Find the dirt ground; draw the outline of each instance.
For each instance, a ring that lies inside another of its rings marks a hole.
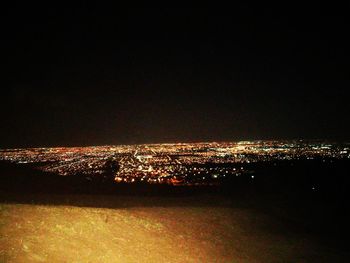
[[[0,262],[344,262],[341,255],[313,241],[307,236],[295,233],[288,229],[271,217],[245,208],[218,205],[202,206],[197,202],[191,204],[191,200],[169,200],[170,205],[166,205],[166,200],[152,206],[153,200],[146,197],[132,197],[132,205],[119,205],[129,201],[127,197],[122,200],[104,199],[107,208],[86,206],[80,207],[65,204],[57,205],[29,204],[3,203],[0,206]],[[92,199],[93,197],[82,196],[78,198]]]

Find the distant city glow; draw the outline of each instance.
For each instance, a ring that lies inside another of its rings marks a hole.
[[[254,179],[249,165],[259,162],[268,162],[319,159],[323,161],[332,161],[332,159],[350,158],[349,144],[344,145],[319,142],[289,141],[243,141],[245,142],[205,143],[190,143],[135,145],[76,147],[13,149],[6,149],[0,150],[0,160],[23,164],[31,164],[40,170],[65,176],[82,175],[89,179],[105,176],[108,171],[116,183],[142,183],[180,185],[214,185],[219,183],[220,179],[241,176],[248,176]],[[317,189],[312,186],[312,190]]]

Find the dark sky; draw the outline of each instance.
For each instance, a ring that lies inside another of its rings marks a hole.
[[[257,6],[239,5],[228,8],[170,9],[123,9],[115,7],[82,5],[53,7],[28,5],[4,8],[1,30],[4,61],[1,107],[1,117],[0,147],[59,146],[188,141],[221,141],[253,139],[323,138],[348,141],[350,132],[348,99],[349,91],[349,6]]]

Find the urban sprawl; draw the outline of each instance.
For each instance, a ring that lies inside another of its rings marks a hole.
[[[216,184],[221,179],[233,176],[250,176],[251,170],[247,168],[250,164],[262,162],[269,162],[317,159],[323,161],[331,161],[335,159],[350,159],[350,144],[345,143],[341,144],[317,141],[311,142],[300,140],[296,141],[256,141],[197,143],[177,143],[107,146],[77,147],[38,148],[16,149],[0,149],[0,160],[14,163],[30,165],[40,170],[65,176],[83,175],[88,179],[107,176],[117,183],[141,183],[183,185],[207,185]]]

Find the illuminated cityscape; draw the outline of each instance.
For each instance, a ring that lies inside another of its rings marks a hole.
[[[196,262],[350,262],[349,238],[350,234],[350,119],[349,36],[349,5],[335,2],[303,3],[280,1],[276,3],[239,1],[230,6],[171,7],[155,6],[125,8],[116,1],[106,3],[79,1],[67,4],[6,1],[1,10],[3,20],[1,34],[3,56],[0,139],[0,263],[67,262],[137,263],[142,262],[171,263]]]
[[[320,160],[324,162],[336,159],[350,159],[350,144],[346,143],[341,144],[317,141],[310,142],[299,140],[297,141],[256,141],[196,143],[180,143],[104,146],[80,147],[40,148],[16,149],[0,149],[0,160],[23,165],[27,165],[43,171],[64,176],[82,175],[88,180],[99,178],[113,180],[117,183],[140,183],[182,185],[217,185],[224,179],[234,176],[248,176],[253,179],[252,171],[252,165],[256,163],[303,160]]]

